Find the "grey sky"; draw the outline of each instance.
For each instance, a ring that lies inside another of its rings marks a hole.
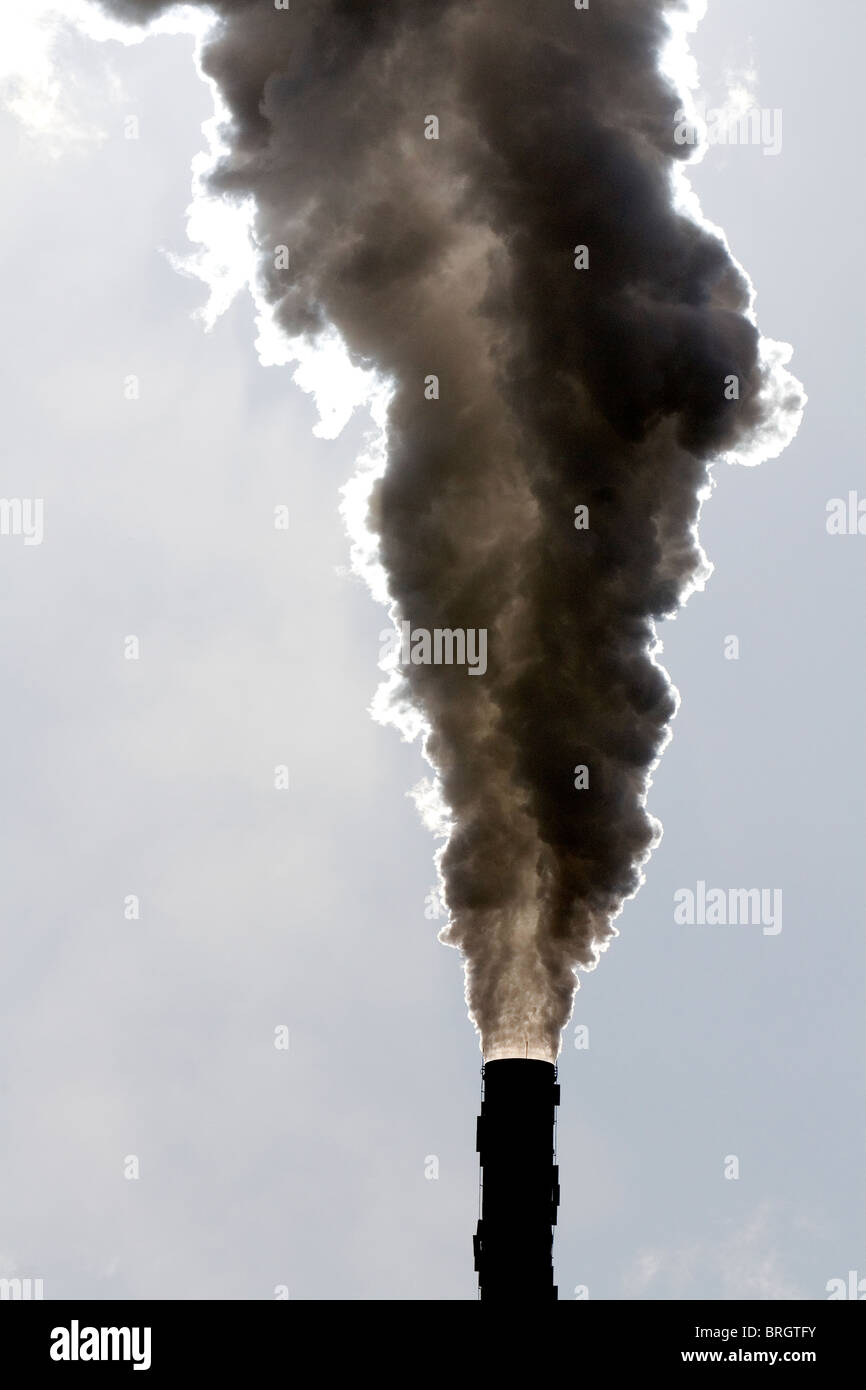
[[[417,750],[368,718],[384,614],[347,570],[348,548],[336,507],[368,424],[358,415],[335,442],[313,436],[316,411],[285,369],[258,364],[251,302],[241,297],[208,336],[191,317],[205,290],[172,269],[161,249],[184,253],[190,167],[211,103],[192,72],[190,39],[161,37],[134,48],[71,42],[62,69],[105,139],[47,153],[6,113],[0,122],[7,191],[2,221],[4,496],[45,498],[44,544],[2,536],[5,968],[0,986],[2,1273],[43,1277],[46,1296],[269,1298],[281,1283],[297,1298],[472,1298],[479,1051],[465,1012],[459,961],[424,915],[435,847],[406,794],[426,771]],[[863,21],[855,3],[836,3],[832,25],[803,0],[714,3],[693,45],[712,98],[754,56],[758,106],[783,110],[783,150],[710,149],[693,182],[757,287],[762,330],[795,346],[794,368],[810,395],[801,434],[780,459],[756,470],[719,469],[700,535],[716,572],[661,638],[682,704],[649,800],[666,833],[598,971],[583,977],[573,1024],[589,1026],[589,1050],[563,1040],[559,1150],[563,1199],[555,1251],[560,1298],[587,1284],[591,1298],[825,1296],[826,1281],[866,1267],[863,1217],[862,650],[864,537],[826,534],[826,501],[865,487],[860,361],[862,185],[856,174],[863,99],[857,64]],[[783,889],[783,930],[675,924],[673,893],[697,884]],[[292,512],[288,535],[273,531],[272,508],[285,501]],[[141,894],[141,921],[123,920],[127,893]],[[141,660],[123,661],[126,635],[141,637]],[[272,789],[276,763],[290,767],[289,791]],[[274,1050],[276,1025],[290,1028],[289,1053]],[[140,1180],[124,1180],[124,1158],[139,1156]],[[123,398],[128,374],[140,378],[140,400]],[[123,139],[128,114],[139,116],[140,139]],[[724,659],[727,636],[740,638],[739,661]],[[439,1157],[439,1180],[425,1180],[426,1156]],[[739,1157],[740,1178],[725,1180],[726,1156]]]

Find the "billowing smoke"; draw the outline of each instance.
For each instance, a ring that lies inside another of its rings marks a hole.
[[[660,832],[644,806],[650,773],[668,737],[677,695],[654,657],[656,620],[672,613],[707,572],[695,528],[714,459],[777,454],[798,424],[803,394],[753,324],[751,287],[719,235],[681,210],[674,173],[690,150],[674,140],[682,101],[658,63],[680,5],[657,0],[530,0],[294,0],[283,10],[264,0],[208,0],[219,21],[204,46],[203,69],[218,85],[231,119],[214,189],[255,199],[261,283],[282,329],[314,337],[334,324],[355,360],[391,380],[387,469],[371,494],[369,525],[376,536],[397,623],[431,634],[445,629],[487,634],[486,664],[406,664],[396,697],[421,711],[451,828],[439,863],[450,917],[442,937],[465,954],[468,1002],[487,1056],[555,1057],[576,989],[576,967],[593,965]],[[102,0],[114,15],[143,21],[171,8],[164,0]]]

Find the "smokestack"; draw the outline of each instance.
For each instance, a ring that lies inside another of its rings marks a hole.
[[[559,1096],[556,1067],[548,1061],[513,1057],[485,1062],[482,1071],[482,1101],[477,1126],[477,1147],[480,1157],[482,1184],[481,1212],[474,1243],[481,1302],[501,1302],[517,1299],[543,1302],[557,1299],[552,1260],[553,1234],[559,1200],[558,1168],[555,1162],[555,1119]]]

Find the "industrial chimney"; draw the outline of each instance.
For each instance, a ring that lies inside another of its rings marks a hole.
[[[556,1067],[551,1062],[521,1058],[506,1058],[486,1062],[483,1067],[481,1111],[477,1124],[477,1145],[481,1167],[481,1212],[474,1243],[481,1301],[551,1301],[557,1298],[552,1262],[553,1234],[559,1200],[558,1168],[555,1162],[555,1121],[559,1095]]]

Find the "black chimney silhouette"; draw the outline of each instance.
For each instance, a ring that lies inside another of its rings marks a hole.
[[[517,1057],[486,1062],[482,1069],[482,1102],[477,1128],[477,1149],[480,1155],[482,1191],[480,1216],[474,1243],[481,1301],[556,1301],[552,1259],[553,1233],[559,1201],[558,1169],[555,1162],[555,1121],[559,1095],[556,1066],[548,1062]]]

